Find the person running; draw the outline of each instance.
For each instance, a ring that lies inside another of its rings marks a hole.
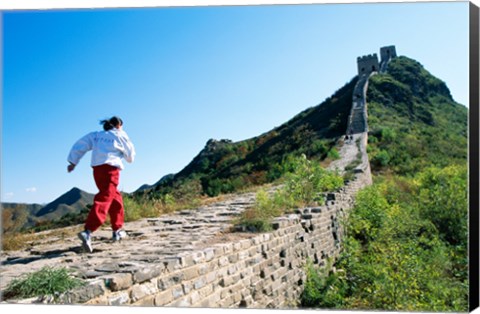
[[[95,183],[99,191],[95,196],[93,205],[85,222],[84,230],[78,234],[84,249],[89,252],[93,252],[93,248],[91,242],[91,234],[99,228],[105,221],[108,213],[110,219],[113,232],[112,237],[113,241],[118,241],[125,237],[126,233],[122,230],[124,222],[124,209],[122,197],[118,189],[120,171],[124,168],[122,158],[131,164],[134,160],[135,156],[135,149],[126,132],[122,130],[123,122],[119,117],[115,116],[107,120],[103,120],[99,123],[103,125],[103,131],[97,131],[89,133],[77,141],[73,146],[68,156],[68,161],[67,172],[72,172],[86,152],[92,151],[91,164]]]

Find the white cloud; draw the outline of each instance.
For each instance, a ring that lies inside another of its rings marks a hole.
[[[4,196],[5,200],[9,200],[13,198],[14,194],[13,192],[6,192]]]
[[[37,189],[36,187],[29,187],[31,188],[26,188],[26,192],[33,193],[34,193],[38,190]]]

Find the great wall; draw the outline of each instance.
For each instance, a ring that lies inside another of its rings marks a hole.
[[[343,235],[342,221],[353,206],[357,191],[371,184],[372,180],[366,148],[368,137],[366,94],[369,76],[380,70],[384,71],[389,60],[396,56],[395,46],[381,47],[381,63],[375,54],[357,59],[359,74],[353,95],[351,112],[348,123],[347,133],[353,139],[344,141],[340,151],[341,158],[331,163],[329,167],[343,173],[346,167],[355,161],[354,178],[338,191],[326,193],[326,203],[320,207],[298,209],[295,213],[277,218],[272,222],[273,232],[259,234],[253,233],[231,232],[231,220],[255,202],[255,193],[249,193],[230,196],[219,202],[199,208],[185,210],[153,219],[144,219],[124,224],[129,238],[113,244],[110,240],[111,231],[106,227],[93,234],[94,253],[83,253],[76,237],[70,236],[47,237],[28,250],[3,252],[1,258],[1,290],[5,288],[8,282],[22,274],[38,270],[45,266],[64,267],[75,271],[77,275],[86,278],[87,284],[63,295],[23,300],[8,300],[7,303],[45,303],[184,307],[259,308],[295,308],[303,289],[306,278],[305,267],[307,261],[328,268],[340,252]]]

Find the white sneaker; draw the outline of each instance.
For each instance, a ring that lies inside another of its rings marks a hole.
[[[90,253],[94,252],[93,251],[93,248],[91,243],[91,239],[90,232],[86,230],[79,233],[78,234],[79,239],[82,241],[82,246],[84,249],[86,251]]]
[[[119,241],[127,237],[127,234],[124,230],[120,229],[116,231],[113,231],[112,236],[112,240],[115,241]]]

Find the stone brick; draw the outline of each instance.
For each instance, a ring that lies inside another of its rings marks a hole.
[[[173,295],[172,290],[169,290],[158,293],[155,297],[155,305],[158,306],[162,306],[167,304],[173,301],[174,299]]]
[[[245,239],[240,241],[241,247],[244,251],[245,250],[249,249],[252,245],[252,241],[249,239]]]
[[[195,290],[196,289],[200,289],[206,285],[206,280],[204,276],[201,277],[196,279],[195,278],[193,285]]]
[[[190,303],[193,304],[198,303],[196,302],[200,301],[201,297],[199,293],[197,292],[199,291],[193,291],[189,296]]]
[[[193,260],[195,264],[205,263],[205,253],[201,251],[197,251],[199,252],[193,252],[192,255]]]
[[[191,306],[191,302],[189,297],[183,297],[177,300],[176,300],[170,304],[169,305],[169,306],[176,307],[189,307]]]
[[[193,282],[191,281],[187,282],[183,281],[185,282],[181,282],[183,283],[181,284],[184,292],[186,294],[190,293],[193,289]]]
[[[238,258],[239,260],[243,260],[249,257],[249,252],[247,251],[240,251],[238,254]]]
[[[217,274],[214,270],[214,272],[209,272],[211,273],[206,274],[205,279],[206,277],[206,283],[210,283],[214,282],[217,278]]]
[[[234,251],[238,251],[242,249],[242,247],[241,243],[237,242],[234,242],[233,245],[233,249]]]
[[[127,304],[131,301],[130,300],[128,293],[124,292],[122,292],[108,297],[108,303],[109,305],[118,306]]]
[[[238,267],[236,265],[232,265],[228,267],[227,272],[228,275],[232,275],[238,272]]]
[[[158,290],[153,283],[138,285],[136,285],[132,287],[131,296],[132,301],[135,302],[147,296],[155,294]]]
[[[183,296],[184,295],[184,291],[182,286],[181,285],[177,285],[179,286],[172,287],[171,291],[174,299],[177,299]]]
[[[70,292],[66,293],[62,300],[67,304],[79,304],[84,303],[90,300],[100,296],[106,293],[106,288],[103,280],[98,280],[93,282],[92,282],[85,286],[76,289]]]
[[[223,256],[221,257],[220,257],[218,261],[218,265],[221,267],[227,265],[229,263],[229,259],[227,257]]]
[[[204,250],[205,261],[207,262],[211,261],[215,257],[215,253],[213,248],[209,248]]]
[[[110,290],[115,291],[125,290],[133,285],[133,279],[131,274],[127,273],[117,273],[119,274],[114,274],[109,276],[104,279],[105,283],[105,284]]]
[[[180,259],[180,263],[182,267],[190,267],[196,264],[195,257],[191,254],[187,254],[189,255],[181,256]]]
[[[207,297],[213,293],[214,289],[213,290],[213,285],[207,285],[202,288],[198,290],[199,294],[203,297]],[[217,293],[220,295],[220,292]]]
[[[174,274],[173,274],[169,276],[162,278],[161,277],[158,281],[158,288],[161,290],[165,290],[183,281],[185,276],[183,272],[178,273]]]
[[[137,306],[149,306],[147,307],[155,306],[155,296],[152,295],[144,298],[132,304],[132,305]]]
[[[238,258],[238,253],[235,253],[228,256],[228,261],[231,263],[236,263],[238,261],[239,257]]]
[[[225,277],[220,280],[220,286],[224,287],[228,287],[234,283],[235,281],[233,276],[227,276],[229,277]]]
[[[136,283],[141,283],[156,277],[160,276],[165,267],[161,266],[151,266],[153,267],[144,268],[137,271],[133,274],[133,281]]]
[[[199,268],[198,266],[195,266],[187,268],[182,271],[183,275],[183,280],[190,280],[198,276],[199,274]]]
[[[164,265],[166,271],[171,272],[175,271],[175,270],[180,268],[181,264],[180,263],[180,259],[178,258],[170,258],[163,261]]]
[[[226,296],[228,297],[222,297],[221,300],[218,305],[222,308],[228,308],[232,306],[234,302],[233,297],[230,295]]]

